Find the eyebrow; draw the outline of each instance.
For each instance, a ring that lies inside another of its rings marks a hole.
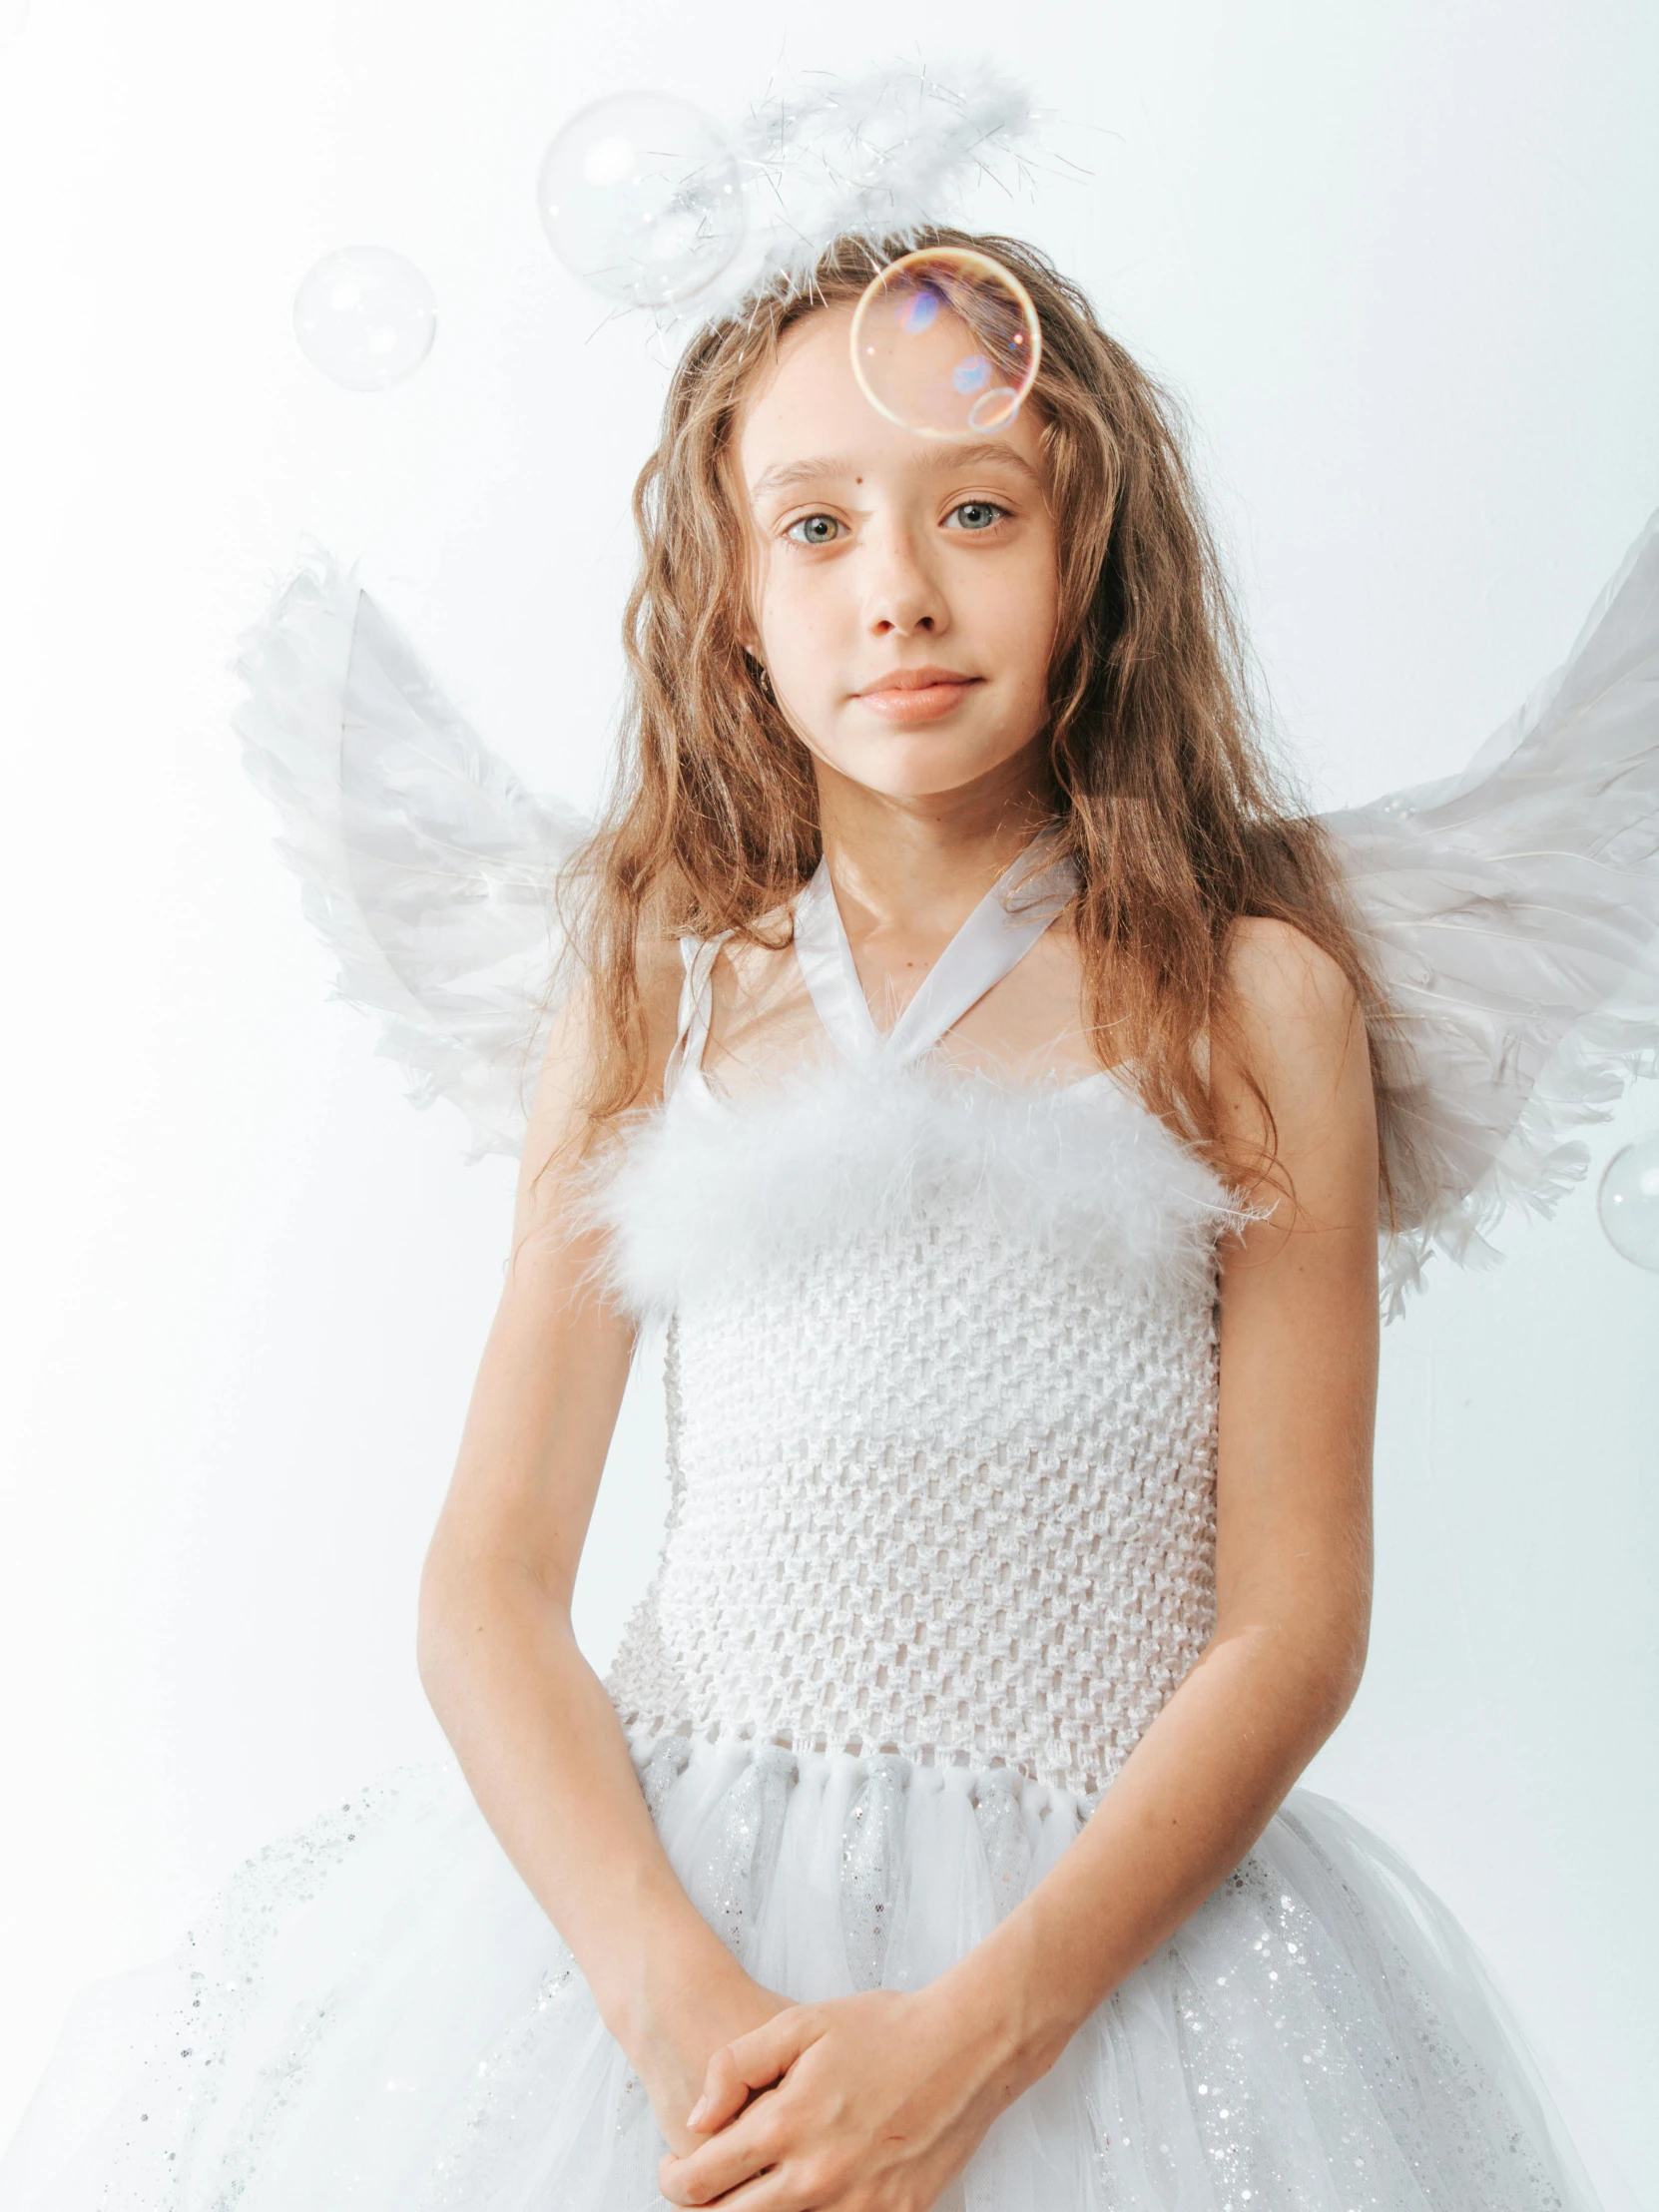
[[[857,463],[845,456],[824,456],[778,465],[762,474],[750,487],[751,499],[756,501],[773,492],[803,484],[859,474]],[[1041,489],[1042,476],[1019,454],[1003,441],[989,440],[967,445],[941,442],[931,458],[936,469],[955,471],[966,467],[998,465],[1013,469]]]

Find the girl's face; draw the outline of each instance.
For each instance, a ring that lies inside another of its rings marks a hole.
[[[821,766],[897,800],[942,796],[1005,771],[1023,754],[1035,764],[1047,714],[1046,682],[1059,609],[1055,536],[1046,498],[1038,421],[1026,409],[1005,429],[974,444],[921,437],[884,419],[860,393],[849,364],[850,305],[816,310],[786,334],[775,369],[747,400],[735,451],[752,522],[751,650],[768,671],[780,705]]]

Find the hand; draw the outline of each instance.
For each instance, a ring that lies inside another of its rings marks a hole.
[[[730,1955],[711,1973],[705,1960],[695,1976],[675,1977],[669,1986],[655,1991],[644,2019],[630,2022],[626,2042],[628,2060],[645,2088],[661,2133],[675,2151],[688,2152],[706,2140],[706,2132],[688,2128],[687,2116],[703,2091],[712,2055],[792,2006],[789,1999],[755,1982]]]
[[[708,2140],[688,2155],[667,2154],[659,2167],[659,2188],[670,2204],[695,2208],[716,2202],[748,2212],[925,2212],[966,2163],[992,2121],[1025,2083],[1016,2077],[1007,2040],[935,1983],[917,1992],[875,1991],[788,2008],[711,2054],[703,2103],[686,2116]]]

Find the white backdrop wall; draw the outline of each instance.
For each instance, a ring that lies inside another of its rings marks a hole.
[[[589,805],[600,790],[621,675],[615,622],[631,565],[626,499],[665,385],[650,343],[564,276],[539,234],[532,185],[545,140],[578,104],[633,83],[674,88],[729,116],[783,65],[850,70],[900,51],[939,67],[989,51],[1025,69],[1080,173],[975,212],[1043,242],[1186,400],[1282,724],[1326,804],[1451,770],[1557,658],[1659,492],[1656,11],[1616,0],[1117,4],[787,2],[290,0],[278,11],[175,0],[0,5],[0,385],[6,947],[5,1532],[0,1577],[6,1819],[0,1826],[0,2134],[8,2131],[76,1985],[167,1948],[214,1884],[261,1842],[386,1766],[436,1747],[411,1662],[414,1579],[500,1276],[510,1182],[503,1163],[462,1167],[457,1119],[411,1114],[358,1022],[336,1004],[227,728],[232,642],[305,531],[361,566],[484,734],[533,781]],[[1369,1682],[1312,1778],[1399,1842],[1475,1933],[1587,2129],[1597,2171],[1657,2203],[1653,1722],[1659,1284],[1612,1255],[1585,1187],[1549,1227],[1515,1226],[1497,1273],[1435,1282],[1387,1342],[1378,1470],[1382,1581]],[[288,318],[297,278],[325,251],[366,240],[409,254],[436,287],[440,334],[418,375],[375,398],[333,389],[297,353]],[[649,1568],[663,1501],[657,1407],[645,1375],[626,1414],[582,1573],[582,1633],[601,1665]],[[1594,1136],[1595,1163],[1659,1116],[1651,1087]]]

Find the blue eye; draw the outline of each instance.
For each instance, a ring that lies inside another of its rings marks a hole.
[[[815,546],[830,544],[842,528],[836,519],[825,514],[817,514],[802,518],[789,526],[787,536],[799,543]]]
[[[972,532],[982,531],[991,527],[1008,512],[990,500],[970,500],[961,503],[950,512],[946,519],[946,527],[954,526]]]

